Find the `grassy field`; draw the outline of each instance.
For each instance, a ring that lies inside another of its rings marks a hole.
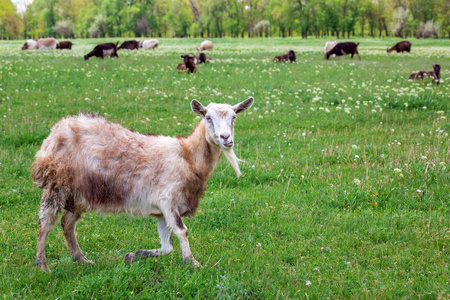
[[[0,298],[89,299],[133,298],[148,299],[400,299],[449,299],[450,197],[450,122],[450,42],[446,40],[412,40],[412,54],[386,54],[385,48],[398,40],[359,39],[362,61],[348,57],[324,60],[323,49],[326,39],[217,39],[212,53],[213,63],[199,66],[198,74],[178,74],[176,68],[182,51],[193,51],[201,41],[190,39],[160,39],[160,48],[154,51],[120,51],[118,59],[84,61],[83,57],[98,43],[114,40],[75,40],[73,51],[19,51],[24,41],[0,41]],[[86,256],[95,261],[95,266],[72,263],[59,225],[52,229],[47,242],[47,257],[51,273],[43,273],[34,265],[41,190],[32,186],[30,168],[35,154],[55,122],[64,117],[81,111],[94,112],[134,130],[174,136],[189,134],[199,120],[190,109],[189,102],[195,98],[205,105],[211,102],[237,103],[250,96],[255,98],[253,109],[239,115],[236,122],[236,154],[247,162],[240,167],[244,175],[239,180],[223,158],[208,184],[196,216],[186,220],[192,252],[202,266],[196,269],[183,263],[178,241],[174,239],[174,252],[168,256],[141,260],[130,265],[123,262],[124,254],[141,249],[160,248],[156,219],[87,212],[77,226],[79,243]],[[441,63],[443,83],[437,85],[427,81],[407,81],[410,72],[422,69],[431,70],[434,63]],[[271,58],[290,49],[298,51],[296,64],[273,63]]]

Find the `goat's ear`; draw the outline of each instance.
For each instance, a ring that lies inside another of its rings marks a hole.
[[[194,99],[194,100],[191,101],[191,107],[192,111],[202,116],[203,117],[205,117],[206,113],[206,110],[202,104],[198,101]]]
[[[239,113],[248,109],[253,105],[254,99],[255,98],[251,97],[242,102],[235,105],[231,108],[236,112],[234,113]]]

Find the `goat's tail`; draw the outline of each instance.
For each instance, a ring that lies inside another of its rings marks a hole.
[[[240,171],[238,163],[241,162],[245,162],[237,157],[234,152],[232,148],[230,149],[223,149],[223,152],[226,158],[229,162],[233,168],[239,178],[241,174],[242,175],[241,171]]]

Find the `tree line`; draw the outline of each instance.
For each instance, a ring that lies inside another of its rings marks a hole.
[[[319,37],[332,35],[338,38],[348,38],[355,35],[378,37],[390,36],[405,37],[429,37],[450,36],[450,0],[34,0],[27,8],[25,12],[18,13],[11,0],[0,0],[0,39],[22,39],[44,37],[70,38],[121,37],[241,37],[300,36],[304,38],[311,36]]]

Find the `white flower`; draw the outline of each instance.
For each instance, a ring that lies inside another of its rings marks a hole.
[[[353,145],[351,146],[353,149],[357,149],[357,145]]]
[[[421,159],[426,160],[427,158],[427,156],[421,156]]]
[[[308,286],[312,285],[311,281],[307,280],[306,281],[306,286]]]
[[[402,171],[402,170],[398,168],[394,168],[394,173],[401,173]]]
[[[261,247],[261,243],[258,242],[256,245],[257,247]]]
[[[361,183],[362,182],[358,179],[356,177],[353,181],[353,183],[359,186]]]

